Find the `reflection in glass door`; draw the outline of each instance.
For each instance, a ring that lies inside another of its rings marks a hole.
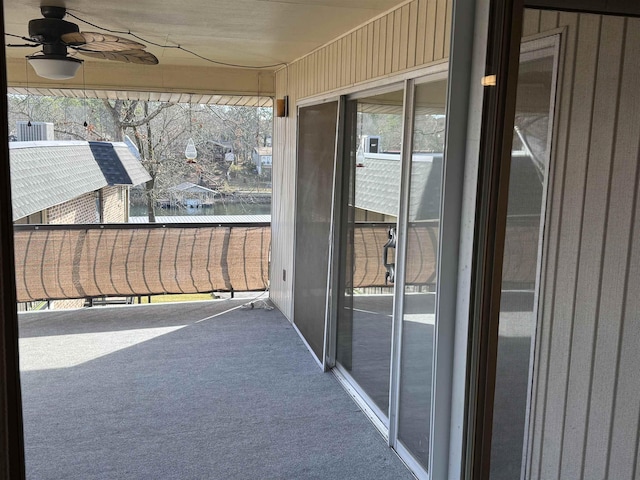
[[[401,332],[398,426],[398,439],[424,469],[428,469],[432,386],[432,369],[434,354],[434,334],[436,319],[437,267],[441,203],[442,169],[445,127],[446,80],[419,84],[415,88],[412,152],[408,167],[409,173],[406,240],[404,250],[405,263],[403,289]]]
[[[389,403],[393,300],[395,276],[395,239],[397,228],[402,161],[401,156],[403,105],[403,91],[399,90],[379,95],[347,101],[345,163],[343,173],[343,218],[345,222],[342,235],[339,296],[337,322],[337,340],[336,361],[360,389],[362,394],[383,422],[387,423]]]
[[[502,280],[492,438],[490,479],[495,480],[521,478],[525,442],[529,392],[532,366],[531,348],[537,323],[542,253],[542,236],[545,224],[546,191],[550,159],[559,40],[558,36],[551,36],[523,44],[520,62],[509,185],[508,203]]]

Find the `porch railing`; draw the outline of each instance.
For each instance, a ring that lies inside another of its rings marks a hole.
[[[115,224],[93,225],[16,225],[14,229],[17,296],[19,302],[99,297],[265,290],[269,281],[269,257],[271,242],[270,223],[224,224]],[[503,281],[513,289],[532,289],[535,281],[539,220],[537,216],[522,216],[508,219]],[[389,224],[356,223],[353,230],[353,288],[384,287],[386,270],[382,262],[382,252],[388,237]],[[406,283],[410,285],[432,285],[435,281],[439,222],[415,222],[409,226],[408,247],[410,258],[406,266]]]
[[[271,234],[270,223],[233,224],[166,224],[42,225],[16,225],[14,229],[17,298],[19,302],[112,296],[136,296],[140,295],[198,293],[220,291],[253,291],[267,289]]]

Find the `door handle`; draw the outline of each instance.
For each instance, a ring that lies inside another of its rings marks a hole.
[[[385,275],[385,285],[389,283],[395,283],[395,263],[390,263],[388,259],[389,253],[389,249],[393,248],[395,251],[396,245],[397,235],[395,227],[390,227],[388,231],[388,239],[383,247],[382,262],[386,270]]]

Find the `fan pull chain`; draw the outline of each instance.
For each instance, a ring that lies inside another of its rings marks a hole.
[[[82,67],[83,91],[84,102],[83,109],[84,107],[84,112],[85,120],[83,126],[88,129],[87,114],[87,101],[86,90],[85,69],[85,65],[83,62]]]
[[[25,71],[26,87],[27,95],[26,99],[27,107],[27,115],[28,119],[27,126],[30,127],[32,126],[31,120],[30,101],[29,85],[28,70],[28,63],[25,59]]]

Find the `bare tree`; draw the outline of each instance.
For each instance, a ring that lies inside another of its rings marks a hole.
[[[141,156],[141,160],[152,179],[145,184],[145,190],[147,202],[148,221],[155,224],[156,184],[156,179],[160,171],[161,160],[157,158],[154,146],[152,121],[165,110],[172,108],[175,104],[165,103],[154,103],[153,108],[149,108],[150,102],[143,102],[136,100],[113,100],[103,99],[103,105],[111,115],[115,129],[115,137],[117,141],[123,141],[127,132],[131,131]]]

